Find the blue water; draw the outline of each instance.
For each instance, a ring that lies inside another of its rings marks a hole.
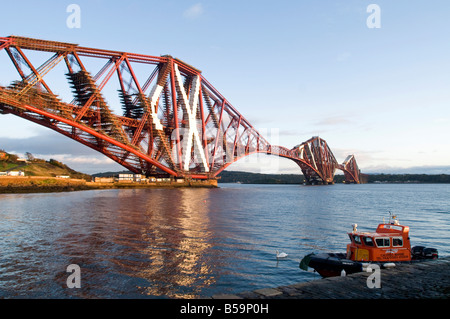
[[[351,231],[351,225],[357,222],[359,230],[374,230],[383,218],[389,219],[389,211],[398,216],[401,223],[410,226],[412,244],[437,248],[441,257],[450,255],[450,185],[391,184],[341,185],[324,186],[220,184],[219,189],[147,189],[101,190],[66,193],[0,195],[0,298],[199,298],[221,293],[233,293],[319,279],[317,274],[301,271],[298,266],[300,259],[308,253],[321,251],[336,252],[344,251],[348,240],[346,232]],[[72,263],[81,268],[81,288],[68,288],[67,279],[71,274],[65,270]],[[288,253],[288,258],[277,261],[276,250]]]

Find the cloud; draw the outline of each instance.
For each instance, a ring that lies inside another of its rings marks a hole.
[[[347,124],[352,123],[353,122],[347,119],[347,118],[336,116],[332,117],[324,118],[324,119],[317,122],[316,121],[316,125],[327,126],[331,126]]]
[[[92,174],[109,171],[121,171],[126,169],[109,158],[99,153],[97,153],[90,156],[75,156],[71,154],[55,154],[51,156],[46,157],[50,157],[67,165],[71,168],[77,171],[89,174]],[[38,153],[35,157],[42,158]]]
[[[29,152],[37,158],[48,160],[52,158],[62,162],[77,171],[90,174],[107,171],[119,171],[125,169],[104,155],[67,137],[54,132],[48,132],[27,138],[22,138],[0,137],[0,148],[10,153],[16,154],[23,157],[26,152]]]
[[[372,174],[428,174],[433,175],[446,174],[450,174],[450,166],[444,166],[446,165],[438,166],[439,165],[433,166],[415,166],[406,168],[404,167],[397,167],[386,165],[375,165],[371,166],[364,167],[363,173]]]
[[[434,120],[434,123],[439,124],[446,124],[450,122],[450,119],[448,118],[438,118]]]
[[[198,4],[193,5],[183,12],[183,16],[188,19],[196,19],[200,17],[204,12],[204,11],[203,7],[201,3],[196,3]]]
[[[268,174],[302,174],[300,167],[292,161],[288,159],[266,154],[261,153],[257,153],[244,157],[231,165],[227,170],[234,171],[241,171],[253,173]]]
[[[47,133],[38,135],[27,138],[22,138],[0,137],[0,149],[3,149],[8,152],[24,153],[29,152],[33,154],[49,155],[58,154],[91,155],[97,152],[79,143],[74,141],[69,138],[54,132],[49,132]]]
[[[283,129],[279,131],[280,136],[296,136],[294,137],[300,136],[300,134],[298,130],[294,129]]]

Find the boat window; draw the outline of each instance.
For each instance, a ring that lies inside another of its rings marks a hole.
[[[373,241],[371,237],[362,237],[363,241],[366,246],[374,246],[374,245]]]
[[[403,246],[403,241],[402,237],[393,237],[392,240],[393,247],[399,247]]]
[[[376,238],[375,241],[377,246],[380,247],[389,247],[390,245],[390,243],[389,238]]]
[[[348,234],[350,241],[353,241],[353,236],[350,234]]]
[[[402,226],[398,226],[389,224],[390,225],[385,224],[387,225],[380,225],[380,228],[391,229],[399,231],[403,231],[403,227]]]
[[[361,241],[360,236],[354,235],[353,237],[356,244],[361,244]]]

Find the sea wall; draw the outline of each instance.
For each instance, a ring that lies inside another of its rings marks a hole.
[[[124,182],[102,183],[90,182],[80,179],[72,179],[49,177],[38,177],[34,176],[24,177],[18,177],[0,176],[0,193],[30,193],[53,192],[61,192],[87,190],[100,189],[144,188],[171,188],[192,187],[213,188],[217,187],[217,180],[213,179],[209,180],[193,180],[173,181],[150,182],[146,183],[132,182]]]
[[[89,182],[86,184],[90,187],[98,189],[113,188],[176,188],[189,187],[196,188],[194,187],[205,188],[214,188],[218,187],[217,180],[215,179],[209,179],[207,180],[179,180],[152,182],[143,182],[121,181],[108,183],[94,182]]]
[[[22,176],[16,177],[0,176],[0,193],[22,193],[45,192],[59,192],[81,190],[85,190],[90,189],[85,180],[79,179],[72,179],[49,177],[42,177],[32,176],[24,177]]]

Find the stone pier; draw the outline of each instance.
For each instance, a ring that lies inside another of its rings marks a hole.
[[[368,279],[373,283],[372,278],[367,278],[375,273],[369,272],[361,272],[342,277],[321,278],[311,281],[273,288],[269,287],[252,291],[238,293],[231,295],[216,295],[211,298],[216,299],[446,299],[450,298],[450,257],[445,257],[437,260],[433,260],[417,263],[398,265],[394,268],[384,269],[380,269],[380,288],[369,288],[367,283]]]

